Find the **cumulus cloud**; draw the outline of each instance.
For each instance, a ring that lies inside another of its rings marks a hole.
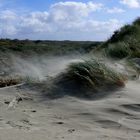
[[[0,12],[0,20],[7,20],[5,21],[15,20],[16,18],[16,13],[12,11],[8,10],[4,10]]]
[[[18,14],[18,12],[10,11],[11,10],[0,11],[0,35],[3,37],[28,38],[35,39],[48,39],[51,35],[52,39],[65,39],[80,40],[84,38],[86,40],[96,40],[94,39],[100,40],[104,39],[109,35],[115,30],[119,28],[122,24],[118,20],[114,19],[111,19],[107,21],[100,21],[93,19],[93,17],[94,13],[99,11],[102,10],[104,11],[105,9],[104,5],[100,3],[86,2],[59,2],[50,6],[49,10],[41,12],[39,11],[32,12],[25,14]],[[121,9],[114,8],[112,9],[107,9],[105,10],[109,13],[120,13],[124,11]]]
[[[51,7],[50,11],[50,15],[53,19],[55,21],[67,20],[68,21],[75,20],[80,18],[80,19],[89,15],[91,12],[99,10],[103,7],[103,4],[99,3],[87,2],[89,3],[75,2],[58,2],[60,3],[53,4]]]
[[[10,25],[0,25],[0,32],[1,36],[6,37],[7,37],[8,34],[8,36],[15,35],[17,32],[17,30],[15,26],[8,24]]]
[[[23,33],[24,33],[31,32],[29,33],[38,32],[45,32],[49,30],[50,29],[46,27],[48,27],[48,16],[49,16],[48,12],[33,12],[31,13],[27,14],[29,15],[23,15],[20,19],[20,26],[19,31]]]
[[[113,14],[116,13],[124,13],[126,11],[120,8],[115,7],[111,9],[108,8],[106,9],[107,13]]]
[[[15,35],[17,32],[16,26],[15,25],[15,21],[17,17],[16,13],[12,11],[8,10],[3,10],[5,11],[1,11],[0,14],[0,35],[5,37],[7,35]]]
[[[120,0],[120,3],[128,6],[131,8],[139,8],[140,6],[139,0]]]

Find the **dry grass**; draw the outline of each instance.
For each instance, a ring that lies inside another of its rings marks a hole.
[[[0,88],[14,85],[20,84],[22,80],[21,79],[20,77],[16,76],[7,76],[5,77],[0,77]]]

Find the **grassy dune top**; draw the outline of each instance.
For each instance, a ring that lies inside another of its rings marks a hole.
[[[98,48],[100,50],[98,51],[103,51],[105,55],[110,57],[113,58],[121,59],[124,58],[139,58],[140,56],[140,18],[138,18],[131,24],[129,24],[124,26],[118,30],[114,32],[112,36]]]

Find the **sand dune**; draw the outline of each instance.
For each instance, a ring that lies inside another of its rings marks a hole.
[[[64,96],[60,96],[57,98],[47,98],[46,94],[49,93],[50,88],[48,88],[51,84],[51,80],[47,80],[50,81],[44,85],[42,83],[32,84],[30,87],[25,84],[2,88],[0,90],[0,140],[47,140],[90,140],[139,140],[140,136],[140,111],[139,80],[135,81],[128,81],[125,87],[120,89],[116,91],[114,90],[110,92],[98,93],[96,97],[92,100],[88,100],[84,98],[80,98],[72,96],[74,94],[66,94],[59,90],[59,94]],[[48,76],[56,75],[63,71],[69,63],[79,61],[79,59],[66,59],[64,60],[59,58],[57,62],[54,58],[53,62],[56,65],[52,65],[52,61],[50,58],[47,62],[41,61],[44,67],[42,68],[37,64],[39,63],[30,64],[30,62],[26,63],[21,63],[16,61],[14,64],[20,66],[17,72],[27,75],[31,73],[34,76],[36,72],[36,68],[41,68],[38,72],[39,72],[37,76],[44,76],[46,66],[48,66]],[[24,73],[21,70],[21,66],[26,67]],[[48,83],[48,86],[45,90],[45,94],[42,90]],[[119,67],[119,70],[124,71],[124,67],[120,69],[121,63],[117,68]],[[57,89],[56,87],[57,95],[58,93]],[[72,93],[72,90],[68,91]],[[116,67],[116,63],[114,66]]]
[[[52,140],[54,139],[59,140],[63,139],[68,140],[94,140],[92,139],[101,140],[139,140],[140,136],[140,106],[139,99],[140,101],[139,90],[139,81],[131,81],[127,83],[125,88],[118,91],[114,93],[99,100],[92,101],[80,99],[73,97],[67,96],[53,100],[42,100],[43,96],[37,92],[22,88],[18,90],[16,87],[12,87],[0,89],[0,139],[3,140],[33,140],[31,139],[38,140],[38,139],[45,140],[43,139]],[[20,95],[22,99],[15,104],[16,105],[9,108],[9,104],[16,97]]]

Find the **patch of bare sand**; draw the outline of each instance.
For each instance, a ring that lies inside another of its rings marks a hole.
[[[16,87],[12,87],[0,89],[0,140],[49,140],[94,140],[139,140],[140,136],[140,100],[139,81],[135,82],[128,82],[125,88],[99,100],[90,101],[78,99],[73,97],[69,97],[69,96],[53,100],[41,100],[42,96],[39,96],[38,92],[27,90],[22,89],[21,91],[17,90]],[[9,108],[9,104],[20,95],[22,99],[15,103],[15,105]]]

